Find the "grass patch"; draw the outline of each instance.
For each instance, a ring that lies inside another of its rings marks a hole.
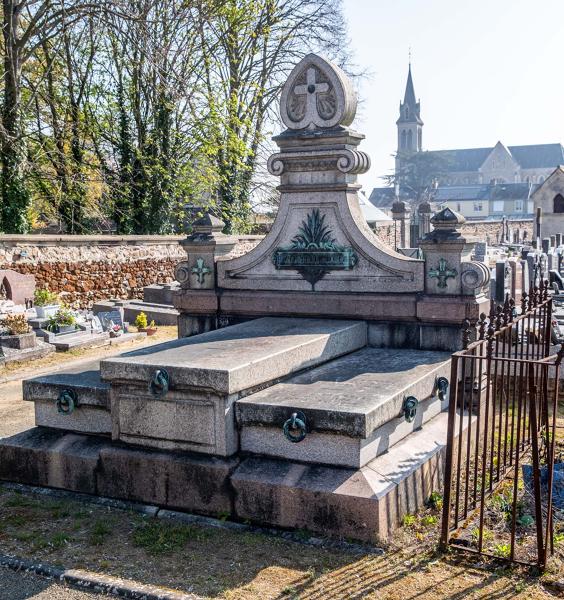
[[[49,540],[48,545],[54,549],[59,549],[68,544],[71,539],[71,537],[68,533],[64,532],[58,532],[53,535]]]
[[[169,553],[180,550],[184,547],[189,540],[201,540],[208,536],[210,532],[204,532],[199,528],[191,526],[166,523],[159,520],[151,520],[142,523],[136,527],[133,533],[133,541],[136,546],[143,548],[148,552],[152,554],[160,554]]]
[[[108,522],[108,520],[98,519],[94,524],[90,532],[89,539],[89,543],[93,545],[102,545],[112,532],[113,528],[113,523]]]
[[[21,493],[16,492],[9,498],[8,498],[4,504],[6,507],[13,508],[38,508],[42,505],[37,501],[22,495]]]

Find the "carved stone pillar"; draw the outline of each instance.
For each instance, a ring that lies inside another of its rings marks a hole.
[[[431,229],[431,224],[430,222],[432,210],[429,202],[423,202],[418,206],[419,220],[419,240],[422,240],[426,235],[430,233]]]
[[[396,232],[396,240],[395,238],[396,248],[405,248],[410,247],[409,222],[410,214],[410,210],[404,201],[397,200],[393,203],[391,211],[392,212],[392,216],[395,222]]]
[[[222,233],[225,223],[212,215],[208,214],[194,223],[192,234],[180,242],[187,254],[187,260],[178,264],[175,271],[176,278],[181,288],[173,297],[174,306],[181,312],[178,319],[179,337],[184,337],[216,328],[215,320],[218,307],[217,296],[215,291],[217,278],[216,273],[216,263],[219,258],[229,253],[235,246],[237,242],[236,238]]]
[[[467,318],[474,322],[478,319],[479,313],[485,310],[489,302],[483,293],[490,280],[489,268],[479,262],[470,260],[476,239],[463,236],[459,230],[465,222],[464,217],[446,207],[430,219],[434,229],[419,243],[425,257],[425,292],[427,299],[422,301],[418,307],[419,317],[431,318],[439,320],[460,318],[461,321]],[[444,301],[431,298],[445,296]]]

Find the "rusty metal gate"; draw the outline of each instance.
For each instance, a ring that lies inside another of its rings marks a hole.
[[[559,368],[563,349],[551,356],[552,301],[548,296],[548,282],[523,297],[519,317],[513,300],[507,298],[503,306],[493,307],[488,318],[482,313],[474,331],[468,321],[464,334],[464,349],[453,355],[452,362],[441,544],[516,562],[545,566],[548,557],[553,551],[554,512],[553,507],[553,487]]]

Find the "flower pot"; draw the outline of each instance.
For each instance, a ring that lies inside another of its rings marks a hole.
[[[138,328],[138,331],[146,333],[147,336],[151,336],[155,334],[157,331],[157,327],[147,327],[145,328]]]
[[[60,308],[60,304],[55,304],[51,305],[39,306],[34,306],[38,318],[48,318],[55,315]]]

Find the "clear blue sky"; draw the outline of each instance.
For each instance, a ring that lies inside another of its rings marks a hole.
[[[421,101],[422,118],[424,122],[423,145],[425,150],[493,146],[499,139],[507,145],[564,142],[564,0],[343,0],[355,64],[370,72],[369,78],[361,82],[359,90],[362,103],[353,127],[367,136],[361,147],[372,158],[372,169],[360,179],[366,192],[384,183],[378,178],[393,168],[392,154],[396,147],[396,127],[399,100],[403,98],[407,73],[409,46],[412,50],[412,69],[416,95]]]

